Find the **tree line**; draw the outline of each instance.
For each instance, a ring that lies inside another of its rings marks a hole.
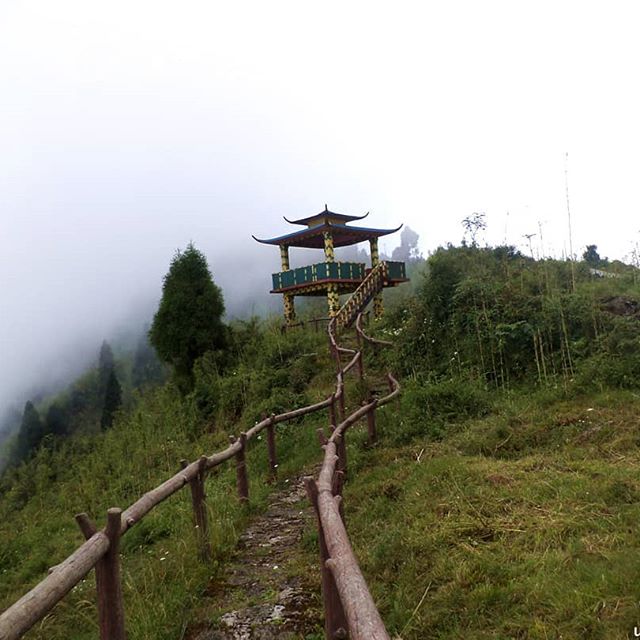
[[[122,362],[117,362],[110,344],[105,339],[100,348],[96,366],[72,384],[69,389],[48,402],[43,402],[40,411],[33,400],[26,401],[15,440],[9,451],[9,464],[15,465],[30,458],[43,443],[50,443],[78,432],[95,432],[111,428],[125,400],[133,391],[164,382],[166,378],[167,365],[172,371],[172,381],[184,396],[194,387],[193,371],[195,362],[207,352],[217,353],[221,363],[229,343],[229,329],[222,321],[225,309],[221,290],[213,281],[206,258],[190,243],[186,250],[177,252],[164,279],[162,297],[151,326],[140,339],[134,354],[123,357]],[[124,361],[130,359],[129,367]]]
[[[100,347],[96,366],[72,383],[68,389],[52,398],[46,398],[39,403],[29,399],[24,407],[15,438],[9,446],[8,461],[10,465],[15,465],[30,458],[42,444],[53,445],[57,439],[64,438],[76,433],[110,429],[118,411],[122,407],[125,392],[130,395],[133,391],[164,381],[165,373],[154,349],[145,333],[141,338],[133,354],[125,354],[120,363],[116,362],[111,345],[105,340]]]

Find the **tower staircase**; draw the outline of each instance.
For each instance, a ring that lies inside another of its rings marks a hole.
[[[377,294],[381,292],[388,277],[388,266],[386,261],[382,261],[371,269],[358,287],[346,301],[336,315],[336,323],[338,328],[346,328],[351,326],[356,319],[359,313],[363,311],[372,298]]]

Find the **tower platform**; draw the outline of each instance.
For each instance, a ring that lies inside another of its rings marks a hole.
[[[296,220],[284,219],[291,224],[303,226],[303,229],[268,239],[254,238],[258,243],[279,246],[281,255],[282,271],[272,275],[272,293],[283,295],[286,325],[294,324],[296,320],[294,302],[296,296],[327,296],[329,317],[335,317],[340,311],[339,295],[360,293],[356,298],[365,306],[373,297],[375,318],[383,314],[382,288],[397,286],[407,280],[404,262],[379,260],[378,238],[399,231],[403,225],[390,229],[350,226],[349,222],[361,220],[370,215],[354,216],[331,212],[325,204],[325,210],[317,214]],[[371,266],[367,267],[364,263],[335,261],[334,251],[336,247],[349,246],[367,241],[370,246]],[[291,269],[289,261],[289,247],[324,249],[325,261]],[[361,289],[367,291],[367,295],[363,295]]]

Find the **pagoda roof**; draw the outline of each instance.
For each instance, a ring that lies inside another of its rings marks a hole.
[[[308,217],[295,220],[290,220],[284,216],[282,217],[291,224],[304,225],[310,227],[315,226],[324,222],[342,224],[349,222],[363,219],[369,215],[369,211],[361,216],[346,215],[330,211],[325,203],[325,210],[319,213]]]
[[[298,231],[269,239],[260,239],[252,236],[256,241],[265,244],[324,249],[324,232],[330,232],[333,238],[334,247],[340,247],[347,246],[382,236],[394,233],[401,229],[403,225],[390,229],[382,229],[358,227],[351,227],[344,224],[334,224],[326,220],[320,223]]]

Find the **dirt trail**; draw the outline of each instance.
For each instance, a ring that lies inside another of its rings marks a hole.
[[[302,476],[284,482],[286,486],[273,494],[266,512],[254,519],[242,535],[234,555],[224,568],[222,577],[209,585],[199,617],[200,621],[190,627],[184,637],[189,640],[255,640],[320,638],[322,630],[322,613],[320,593],[320,574],[317,558],[311,565],[301,546],[301,538],[306,525],[316,517],[307,501]]]
[[[269,505],[265,513],[255,518],[242,535],[233,556],[221,570],[221,576],[209,585],[195,622],[190,625],[182,640],[316,640],[324,637],[320,569],[317,549],[311,554],[302,548],[302,536],[306,528],[316,530],[315,515],[307,498],[303,482],[304,475],[317,475],[319,468],[286,481],[284,487],[272,494]],[[378,385],[372,388],[372,394],[377,397],[388,393],[386,381],[380,380]],[[357,348],[355,337],[351,336],[343,342],[353,349]],[[342,356],[342,365],[346,364],[347,356]]]

